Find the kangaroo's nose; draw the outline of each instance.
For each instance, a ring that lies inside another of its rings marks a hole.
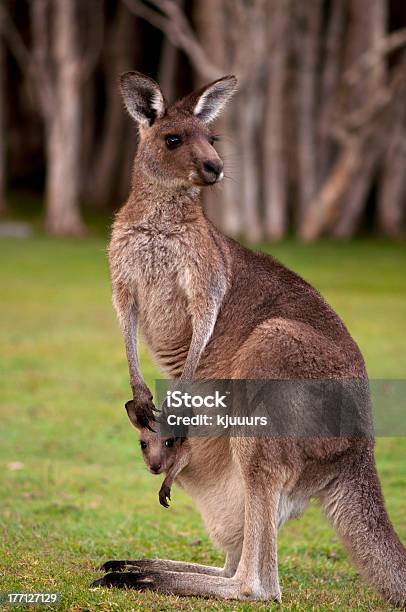
[[[161,464],[151,464],[150,468],[152,472],[156,473],[160,473],[159,472],[161,468]]]
[[[206,172],[215,174],[216,176],[220,175],[223,166],[221,161],[219,160],[206,160],[203,164],[204,169]]]
[[[202,177],[208,184],[216,182],[219,177],[222,173],[223,167],[221,160],[205,160],[202,165],[203,168]]]

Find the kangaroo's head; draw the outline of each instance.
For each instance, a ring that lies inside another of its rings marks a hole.
[[[176,458],[176,454],[181,442],[180,438],[160,436],[158,432],[153,432],[146,428],[139,428],[140,435],[139,442],[144,461],[151,473],[155,474],[159,474],[163,472],[167,472],[173,464]]]
[[[139,431],[139,442],[144,461],[146,465],[152,474],[158,474],[166,472],[171,468],[175,461],[177,452],[184,439],[179,437],[171,436],[161,436],[158,431],[153,431],[139,424],[137,417],[129,408],[132,402],[131,399],[126,405],[126,409],[131,423]],[[153,425],[158,428],[160,424],[156,423]]]
[[[167,105],[159,85],[152,79],[137,72],[131,71],[123,74],[120,79],[121,91],[125,105],[130,115],[139,125],[140,138],[137,155],[137,159],[143,170],[149,177],[169,186],[180,185],[212,185],[223,178],[223,163],[214,147],[216,137],[209,125],[219,114],[236,89],[237,81],[234,76],[226,76],[183,98],[171,106]]]

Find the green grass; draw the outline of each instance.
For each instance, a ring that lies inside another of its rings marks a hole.
[[[104,239],[95,237],[82,242],[54,240],[36,236],[28,240],[1,240],[0,245],[2,292],[0,303],[1,406],[0,489],[0,591],[49,591],[62,593],[61,610],[234,610],[269,609],[270,605],[252,604],[248,605],[172,597],[128,591],[89,589],[90,582],[101,574],[94,568],[109,558],[165,557],[221,565],[223,556],[211,546],[191,501],[177,488],[170,510],[161,509],[156,496],[161,479],[150,476],[141,463],[135,433],[128,423],[122,406],[129,395],[126,363],[121,338],[111,305]],[[364,352],[371,377],[401,378],[406,376],[405,326],[406,318],[406,251],[403,245],[376,241],[360,241],[348,244],[322,243],[306,247],[289,242],[268,249],[319,288],[342,316]],[[348,562],[340,543],[315,505],[302,518],[286,525],[279,538],[280,575],[283,592],[283,610],[391,610],[361,580]],[[389,438],[378,441],[377,460],[391,518],[402,539],[406,542],[406,439]],[[158,373],[144,350],[141,357],[146,378],[151,385]]]

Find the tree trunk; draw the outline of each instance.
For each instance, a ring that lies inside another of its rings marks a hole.
[[[275,0],[269,4],[269,12],[268,16],[270,43],[268,86],[267,91],[263,137],[264,164],[263,173],[265,220],[265,237],[272,240],[279,239],[285,234],[287,227],[287,188],[286,165],[284,146],[284,90],[286,75],[289,44],[288,30],[289,24],[290,0]]]
[[[305,220],[306,213],[317,190],[316,130],[317,92],[317,62],[319,46],[319,39],[321,20],[321,0],[313,0],[306,2],[301,2],[297,4],[298,16],[297,74],[298,80],[297,100],[298,146],[299,212],[298,217],[300,229]]]
[[[220,67],[226,72],[226,50],[224,34],[225,24],[225,18],[223,0],[207,0],[203,3],[199,2],[196,5],[195,17],[199,39],[211,61],[216,65]],[[208,216],[216,226],[224,228],[228,213],[227,202],[230,197],[227,178],[222,186],[214,189],[209,189],[204,191],[204,205]],[[224,133],[227,123],[227,119],[222,116],[216,121],[216,129],[219,134]],[[196,83],[198,87],[204,84],[207,81],[199,75]],[[219,148],[227,148],[226,142],[219,145]],[[235,214],[235,207],[231,214]],[[233,233],[235,234],[235,227]]]
[[[338,111],[338,97],[337,93],[339,89],[341,60],[344,36],[345,20],[347,8],[347,0],[342,0],[331,3],[326,32],[321,81],[320,109],[318,116],[317,134],[318,138],[318,186],[322,184],[327,176],[333,160],[334,152],[337,146],[333,139],[332,126],[337,119]]]
[[[68,180],[72,172],[71,161],[61,145],[65,141],[63,120],[57,117],[47,125],[46,144],[47,167],[46,188],[46,201],[47,205],[46,228],[49,234],[61,236],[75,236],[82,235],[84,230],[78,208],[72,205],[73,201],[72,183]]]
[[[330,172],[328,178],[323,185],[308,211],[305,222],[300,229],[300,237],[306,241],[312,241],[320,237],[322,230],[329,224],[331,224],[336,216],[337,208],[345,190],[359,169],[361,161],[361,155],[362,145],[361,141],[355,141],[343,149],[341,153]]]
[[[378,156],[378,150],[371,145],[364,153],[359,171],[355,177],[347,194],[343,196],[345,214],[341,215],[332,230],[332,235],[337,238],[344,239],[348,239],[355,233],[359,226],[363,206],[368,197],[372,181],[376,173],[376,168]]]
[[[260,218],[260,186],[258,136],[258,121],[260,110],[257,97],[251,88],[248,88],[240,98],[238,107],[239,113],[239,124],[240,138],[239,147],[244,156],[241,181],[242,209],[243,213],[242,217],[242,221],[244,229],[244,235],[252,242],[257,242],[263,239],[264,235],[263,229]]]
[[[125,137],[124,131],[126,119],[116,79],[113,75],[117,76],[122,72],[132,68],[132,57],[134,49],[134,42],[136,38],[134,18],[125,6],[120,3],[118,7],[115,22],[112,28],[110,46],[106,53],[105,67],[106,99],[104,118],[104,123],[101,129],[101,137],[97,147],[98,151],[91,173],[92,178],[88,187],[89,199],[99,207],[106,207],[117,194],[116,178],[120,163],[123,159],[122,152],[122,142]]]
[[[380,187],[377,198],[377,220],[380,231],[385,235],[391,238],[397,238],[403,235],[402,222],[406,209],[406,176],[405,172],[406,162],[406,113],[404,100],[406,92],[403,87],[395,104],[392,121],[389,145],[384,158]]]
[[[2,33],[2,28],[0,23],[0,214],[4,214],[7,210],[6,191],[6,117],[5,119],[6,111],[5,86],[5,68],[4,47]],[[0,11],[0,19],[2,19],[2,14]]]
[[[50,14],[47,0],[32,0],[31,11],[33,38],[38,84],[39,101],[45,127],[47,167],[46,184],[46,229],[50,234],[65,236],[82,236],[85,230],[80,211],[79,203],[81,180],[80,162],[81,146],[81,118],[82,113],[81,90],[81,65],[77,36],[76,1],[54,0]]]
[[[166,36],[164,39],[161,48],[158,75],[158,82],[166,99],[170,104],[174,102],[177,93],[176,82],[177,71],[179,55],[179,51]],[[182,7],[184,3],[183,0],[175,0],[178,5]]]
[[[358,60],[361,54],[379,45],[385,35],[387,18],[385,0],[370,0],[367,12],[363,0],[353,0],[350,4],[351,27],[349,32],[348,55],[347,61],[349,66]],[[336,227],[332,233],[337,237],[346,238],[356,233],[368,196],[382,149],[379,142],[375,141],[374,146],[370,147],[363,158],[359,171],[349,186],[344,197],[344,203]],[[381,92],[386,80],[385,60],[383,58],[376,62],[372,70],[367,71],[364,78],[360,78],[359,82],[350,93],[347,103],[347,110],[351,112],[353,110],[358,111],[370,104],[376,95]]]

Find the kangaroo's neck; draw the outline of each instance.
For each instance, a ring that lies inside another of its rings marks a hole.
[[[126,217],[133,222],[158,228],[167,227],[184,223],[190,223],[203,217],[199,187],[175,184],[168,185],[147,174],[143,169],[140,163],[136,158],[134,165],[131,192],[126,207]]]

